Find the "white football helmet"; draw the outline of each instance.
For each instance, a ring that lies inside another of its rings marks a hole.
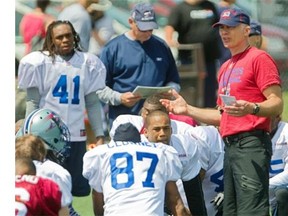
[[[69,156],[70,152],[70,133],[68,128],[59,115],[49,109],[44,108],[42,109],[38,109],[30,113],[25,119],[21,129],[17,132],[16,137],[22,136],[26,134],[30,134],[41,137],[44,141],[48,150],[53,150],[57,158],[62,162]]]

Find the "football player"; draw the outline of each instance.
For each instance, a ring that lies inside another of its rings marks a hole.
[[[169,116],[167,111],[156,110],[151,112],[146,116],[144,124],[144,136],[142,136],[142,141],[146,139],[151,142],[161,142],[167,145],[173,146],[176,150],[181,162],[183,166],[183,171],[180,178],[183,183],[185,194],[181,194],[183,200],[186,200],[192,215],[207,215],[207,211],[205,205],[201,179],[200,176],[201,165],[199,161],[199,155],[198,148],[196,142],[201,141],[197,139],[191,139],[191,137],[187,135],[181,134],[172,134],[172,130]],[[178,185],[182,183],[178,181]]]
[[[37,215],[62,216],[67,215],[65,207],[61,207],[61,198],[62,194],[60,189],[58,185],[53,181],[49,179],[36,176],[36,168],[32,160],[28,158],[16,158],[15,165],[15,216],[30,215]]]
[[[270,176],[269,185],[269,193],[270,203],[272,210],[272,215],[281,216],[288,215],[288,204],[287,206],[288,200],[288,123],[281,120],[281,116],[277,116],[272,118],[271,124],[272,132],[271,130],[272,146],[273,153],[271,159],[269,172]]]
[[[37,109],[31,113],[23,120],[23,124],[16,135],[16,140],[15,153],[16,157],[27,157],[33,160],[37,168],[37,176],[47,177],[55,181],[59,186],[62,192],[62,206],[69,206],[70,215],[77,215],[72,206],[73,197],[71,192],[72,188],[72,181],[70,173],[64,168],[61,165],[69,155],[70,145],[70,133],[68,128],[59,115],[49,109]]]
[[[164,209],[165,189],[166,187],[166,197],[168,205],[174,215],[190,215],[189,211],[184,206],[176,185],[176,180],[180,178],[180,174],[182,171],[182,165],[174,148],[161,143],[141,142],[139,131],[130,122],[119,126],[115,131],[114,139],[108,143],[96,147],[86,153],[84,157],[83,176],[89,180],[89,184],[94,189],[92,194],[94,211],[95,215],[126,215],[164,215]]]
[[[65,167],[71,175],[72,179],[72,194],[75,196],[88,196],[90,193],[90,188],[86,179],[82,176],[83,156],[86,151],[86,135],[84,119],[84,112],[87,111],[88,117],[96,137],[95,143],[98,143],[100,139],[104,143],[104,134],[102,126],[102,122],[97,119],[97,114],[101,109],[101,104],[97,102],[97,98],[96,91],[105,88],[106,69],[104,65],[97,56],[86,52],[82,52],[79,46],[80,42],[79,36],[70,21],[64,20],[55,20],[48,26],[43,48],[39,51],[32,52],[22,58],[19,65],[19,69],[18,84],[20,89],[24,89],[27,93],[26,108],[26,117],[33,111],[39,108],[47,108],[59,114],[69,129],[71,134],[70,140],[71,144],[70,155],[65,162]]]

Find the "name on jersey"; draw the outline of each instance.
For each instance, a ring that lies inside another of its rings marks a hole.
[[[182,157],[186,157],[188,156],[184,153],[180,154],[178,154],[179,159],[180,158]]]
[[[37,184],[37,183],[39,179],[39,177],[38,176],[30,175],[16,175],[15,178],[15,182],[19,183],[22,182],[28,182],[32,184]]]
[[[124,146],[131,145],[144,146],[156,148],[156,144],[155,143],[145,142],[135,142],[137,143],[126,141],[117,141],[115,142],[111,142],[107,144],[108,148],[112,148]]]

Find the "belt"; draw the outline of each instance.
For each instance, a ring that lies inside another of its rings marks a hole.
[[[226,144],[231,145],[233,143],[237,142],[242,139],[250,136],[258,136],[256,137],[264,136],[265,134],[269,135],[269,133],[263,130],[256,130],[252,131],[246,132],[241,132],[237,134],[223,137],[223,139],[225,143]]]

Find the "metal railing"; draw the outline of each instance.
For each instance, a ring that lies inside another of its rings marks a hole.
[[[188,64],[178,65],[178,69],[180,77],[180,81],[181,89],[180,93],[187,102],[192,105],[203,107],[204,101],[204,82],[205,70],[206,72],[205,66],[203,46],[201,43],[197,43],[193,44],[181,44],[176,48],[179,50],[190,50],[192,55],[192,63]]]

